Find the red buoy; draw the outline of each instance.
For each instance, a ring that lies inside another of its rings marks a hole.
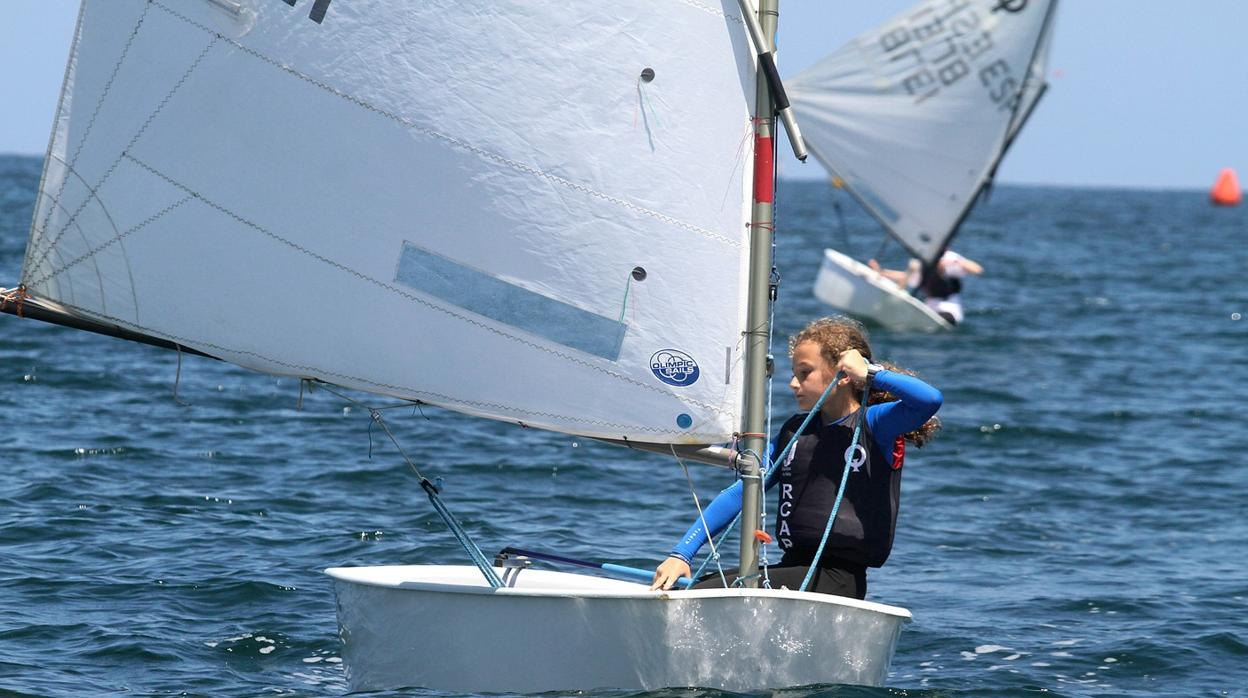
[[[1210,193],[1211,201],[1217,205],[1231,206],[1238,205],[1242,200],[1242,192],[1235,171],[1230,168],[1223,168],[1220,173]]]

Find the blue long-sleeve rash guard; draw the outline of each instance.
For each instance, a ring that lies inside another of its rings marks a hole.
[[[943,397],[940,391],[917,378],[889,370],[881,370],[874,375],[873,387],[889,392],[898,397],[898,401],[869,405],[866,412],[867,424],[878,446],[886,453],[891,453],[896,438],[922,426],[942,405]],[[705,509],[702,517],[695,521],[670,554],[690,562],[708,539],[706,527],[715,535],[722,531],[742,510],[742,482],[739,480],[719,494]],[[769,490],[777,481],[778,468],[769,468],[765,483]],[[768,447],[768,461],[778,452],[773,441]]]

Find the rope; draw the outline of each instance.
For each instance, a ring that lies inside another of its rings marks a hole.
[[[374,423],[382,428],[408,465],[420,480],[420,485],[427,495],[433,507],[489,583],[492,588],[502,588],[504,584],[495,571],[491,563],[454,516],[441,500],[437,486],[420,473],[419,469],[405,451],[382,418],[380,410],[359,402],[326,386],[327,391],[345,400],[368,410]]]
[[[855,427],[850,446],[846,453],[845,463],[839,489],[819,546],[815,554],[810,567],[799,590],[806,591],[821,558],[823,551],[830,536],[843,496],[847,483],[848,476],[851,469],[850,463],[857,448],[862,426],[865,421],[866,409],[870,391],[870,384],[868,380],[864,386],[862,399],[857,414]]]
[[[15,304],[15,308],[16,314],[19,318],[24,317],[23,312],[24,304],[25,300],[32,298],[28,291],[25,284],[20,284],[14,289],[12,289],[0,296],[0,310],[6,307],[11,302]]]
[[[704,516],[704,512],[702,508],[686,464],[676,453],[674,446],[670,446],[673,455],[681,466],[691,491],[698,514],[704,530],[709,530],[709,527]],[[708,534],[708,542],[711,548],[711,553],[706,560],[715,559],[718,573],[725,587],[729,586],[720,561],[720,556],[715,542]],[[696,575],[691,579],[695,580],[698,578]]]
[[[629,293],[631,289],[632,273],[630,272],[626,280],[626,286],[621,306],[621,312],[617,323],[623,324],[626,315]]]
[[[769,365],[766,396],[765,420],[765,432],[762,437],[766,440],[772,429],[773,404],[772,397],[774,390],[775,360],[772,353],[775,323],[775,304],[778,295],[779,273],[774,263],[776,250],[776,242],[773,234],[772,241],[772,257],[773,263],[769,279],[769,313],[767,354]],[[766,542],[762,542],[759,548],[759,563],[761,571],[763,588],[772,589],[769,573],[769,562]],[[756,530],[756,536],[759,530],[765,530],[767,518],[766,480],[763,480],[762,495],[760,505],[760,528]],[[765,462],[765,458],[760,458],[755,454],[760,462]],[[773,221],[777,213],[773,208]],[[770,472],[770,465],[765,472]],[[774,186],[778,188],[778,181]]]
[[[832,390],[843,376],[842,372],[838,371],[835,375],[833,380],[825,389],[784,449],[771,462],[761,473],[765,483],[767,477],[775,466],[784,460],[795,445],[808,424],[819,411],[822,405],[830,394]],[[721,534],[719,542],[722,546],[724,540],[736,526],[740,519],[739,512]],[[694,580],[700,576],[709,559],[704,561],[695,574]],[[708,529],[708,542],[711,537]]]
[[[185,407],[190,407],[190,404],[180,399],[179,394],[180,376],[182,364],[182,349],[181,345],[175,343],[177,354],[177,362],[175,376],[175,383],[172,392],[174,401],[179,405]]]

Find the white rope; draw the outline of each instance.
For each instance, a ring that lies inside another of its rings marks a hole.
[[[669,445],[672,451],[673,456],[681,467],[689,485],[691,494],[698,512],[699,519],[707,536],[711,551],[710,556],[715,562],[718,573],[726,589],[728,583],[722,567],[718,550],[704,515],[696,490],[685,461],[678,456],[673,445]]]

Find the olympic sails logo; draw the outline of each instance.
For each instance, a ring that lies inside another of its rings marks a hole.
[[[650,367],[654,375],[661,381],[672,386],[683,387],[691,385],[696,382],[700,374],[699,367],[692,357],[685,353],[674,349],[664,349],[654,353],[650,360]]]

